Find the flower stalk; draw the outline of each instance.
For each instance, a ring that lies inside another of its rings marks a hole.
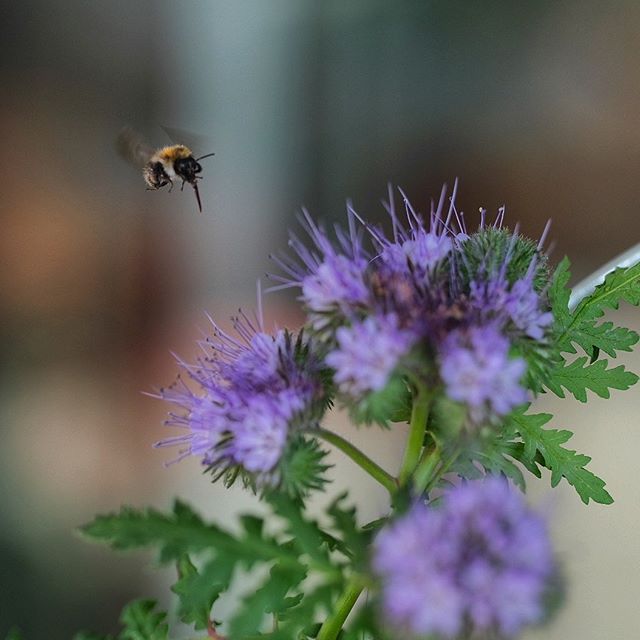
[[[352,610],[365,586],[359,576],[353,578],[349,581],[345,590],[337,602],[335,608],[335,613],[325,621],[319,631],[317,636],[317,640],[335,640],[340,632],[348,616]]]
[[[398,488],[396,479],[392,476],[354,445],[333,431],[321,428],[311,430],[306,430],[305,432],[320,438],[331,444],[337,448],[350,458],[374,479],[387,489],[392,496]]]
[[[430,395],[426,389],[419,387],[417,392],[413,401],[409,434],[399,474],[399,485],[404,486],[408,481],[418,464],[423,447],[431,399]]]

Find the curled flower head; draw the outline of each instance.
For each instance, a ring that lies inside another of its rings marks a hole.
[[[382,530],[374,541],[372,566],[381,584],[381,603],[387,625],[410,637],[420,637],[431,634],[444,638],[455,638],[465,629],[474,634],[496,633],[503,637],[514,637],[525,626],[539,622],[545,617],[544,599],[555,573],[552,550],[544,522],[527,507],[521,495],[500,478],[495,477],[481,482],[473,482],[448,490],[439,508],[417,504],[406,514]]]
[[[199,343],[205,354],[195,365],[179,361],[193,383],[189,385],[180,379],[176,385],[160,391],[159,397],[181,406],[182,412],[171,413],[167,424],[188,429],[186,434],[160,441],[158,447],[181,445],[180,458],[190,455],[200,456],[205,464],[222,473],[236,469],[242,470],[261,483],[275,483],[278,479],[278,469],[290,440],[303,429],[315,426],[327,404],[322,378],[323,365],[314,352],[312,343],[301,334],[296,336],[281,330],[272,336],[264,332],[260,315],[254,323],[244,314],[234,320],[237,337],[225,333],[213,322],[214,334]]]
[[[482,209],[479,227],[471,232],[455,204],[457,182],[449,199],[445,187],[426,217],[416,212],[402,191],[403,210],[396,210],[392,191],[385,206],[390,218],[390,234],[367,223],[350,205],[348,209],[349,232],[337,229],[335,242],[306,215],[304,224],[315,246],[309,249],[294,236],[290,243],[297,256],[277,258],[285,274],[274,277],[282,283],[278,287],[298,287],[308,312],[308,326],[328,354],[326,362],[335,372],[335,382],[346,404],[382,390],[402,357],[411,349],[410,386],[416,383],[437,387],[441,382],[450,398],[467,405],[473,423],[487,422],[506,414],[529,398],[524,385],[538,389],[528,370],[528,359],[514,355],[536,353],[538,372],[553,360],[545,350],[549,341],[552,316],[546,295],[549,279],[543,247],[548,227],[537,244],[504,227],[504,206],[491,223]],[[375,421],[384,422],[386,417],[377,414]],[[382,402],[372,405],[384,412]]]

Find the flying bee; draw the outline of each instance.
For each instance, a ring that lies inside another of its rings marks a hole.
[[[169,184],[172,191],[174,178],[182,179],[181,190],[186,182],[193,187],[197,200],[199,211],[203,212],[197,182],[202,176],[198,175],[202,172],[202,167],[199,161],[216,154],[211,153],[195,158],[192,151],[186,146],[182,144],[175,144],[156,149],[147,144],[140,134],[129,128],[125,128],[120,133],[117,139],[117,149],[123,157],[136,166],[141,167],[144,179],[148,190],[157,190]]]

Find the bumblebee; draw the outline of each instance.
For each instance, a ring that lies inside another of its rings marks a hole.
[[[197,200],[199,211],[203,212],[197,182],[201,177],[202,167],[199,161],[216,154],[211,153],[195,158],[192,151],[186,145],[178,144],[163,147],[157,150],[148,145],[138,133],[129,128],[124,128],[117,138],[117,146],[120,153],[133,164],[142,168],[143,176],[149,190],[158,190],[169,184],[172,191],[174,178],[182,179],[181,190],[186,182],[193,187]]]

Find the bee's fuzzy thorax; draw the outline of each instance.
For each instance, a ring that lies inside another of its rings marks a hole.
[[[193,156],[192,151],[187,147],[183,145],[173,145],[164,147],[157,152],[154,157],[157,161],[172,163],[176,160],[188,158]]]

